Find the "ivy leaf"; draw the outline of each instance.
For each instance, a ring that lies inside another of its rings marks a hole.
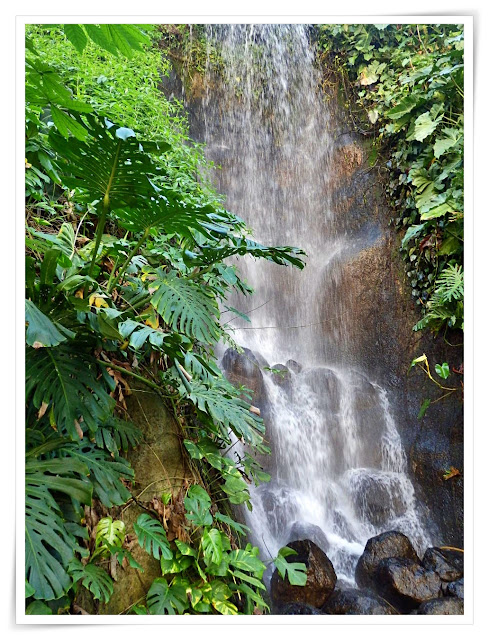
[[[141,514],[134,525],[134,530],[137,536],[140,546],[158,560],[160,556],[167,560],[171,560],[173,556],[166,534],[165,530],[159,521],[153,518],[148,514]]]

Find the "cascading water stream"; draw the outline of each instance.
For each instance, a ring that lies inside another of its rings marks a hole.
[[[332,149],[333,140],[332,119],[320,91],[306,25],[207,25],[207,38],[211,48],[216,46],[220,57],[220,72],[215,71],[210,54],[202,110],[204,121],[203,137],[209,158],[223,166],[216,176],[220,191],[227,196],[226,206],[248,222],[257,240],[266,244],[300,246],[309,254],[304,271],[241,258],[237,262],[241,273],[255,290],[251,326],[237,318],[234,339],[272,364],[292,359],[300,363],[285,381],[264,371],[267,400],[267,432],[272,451],[273,480],[251,491],[253,512],[245,514],[255,542],[267,558],[292,539],[309,536],[327,552],[339,576],[352,582],[355,563],[369,537],[394,527],[406,533],[421,551],[430,542],[420,518],[403,448],[389,405],[388,393],[359,368],[348,339],[356,324],[346,311],[349,292],[338,286],[342,265],[372,239],[349,229],[348,222],[334,212],[331,201]],[[250,301],[236,296],[229,304],[246,312]],[[334,311],[335,323],[324,322],[325,301]]]

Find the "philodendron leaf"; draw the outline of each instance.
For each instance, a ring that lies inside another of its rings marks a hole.
[[[184,504],[186,511],[186,516],[187,520],[197,526],[208,526],[212,524],[212,516],[209,510],[211,505],[211,501],[206,491],[198,485],[194,485],[190,487],[184,500]]]
[[[34,348],[51,347],[55,346],[67,340],[67,338],[50,319],[50,318],[40,311],[34,303],[26,299],[25,302],[25,319],[27,324],[26,339],[26,343]]]
[[[140,546],[157,559],[160,559],[160,556],[167,560],[171,560],[173,556],[166,534],[165,530],[159,521],[153,518],[148,514],[141,514],[138,518],[134,526],[134,530],[137,536]]]
[[[114,589],[112,580],[103,568],[91,563],[84,565],[76,558],[70,563],[69,570],[75,582],[81,581],[83,586],[90,590],[95,599],[101,600],[106,603],[109,601]]]
[[[201,540],[205,564],[209,565],[212,563],[219,565],[222,559],[223,550],[221,536],[220,531],[214,528],[205,531]]]
[[[147,604],[151,615],[175,615],[175,613],[182,614],[188,606],[188,602],[185,588],[181,586],[169,586],[167,581],[163,578],[157,578],[152,584],[147,595]]]
[[[277,556],[274,561],[276,567],[280,575],[285,580],[287,578],[290,584],[296,586],[304,586],[307,581],[307,566],[303,563],[294,563],[288,562],[285,558],[288,556],[297,554],[297,552],[288,547],[282,547],[279,551]]]
[[[448,363],[444,362],[442,365],[438,364],[435,365],[435,370],[438,375],[443,379],[445,380],[449,377],[450,373],[450,371]]]
[[[442,119],[443,115],[439,117],[434,120],[432,120],[429,112],[425,112],[418,117],[415,121],[414,133],[413,135],[414,139],[421,142],[427,137],[433,133]]]
[[[122,547],[125,536],[125,525],[123,521],[119,520],[114,520],[109,516],[101,519],[97,524],[95,546],[100,547],[106,544]]]

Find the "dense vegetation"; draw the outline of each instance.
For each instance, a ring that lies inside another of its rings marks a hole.
[[[323,68],[339,73],[341,87],[354,129],[372,138],[371,164],[387,168],[386,189],[394,214],[393,222],[403,234],[401,250],[405,258],[413,297],[422,310],[422,317],[413,329],[418,330],[428,327],[437,332],[463,328],[463,172],[464,40],[463,25],[322,25],[317,30],[319,58]]]
[[[206,179],[207,165],[200,147],[188,139],[185,115],[180,106],[165,99],[158,90],[159,78],[168,69],[155,44],[159,34],[152,26],[112,25],[45,25],[28,27],[26,41],[26,511],[26,611],[30,614],[68,613],[80,583],[105,603],[113,592],[112,579],[106,569],[109,560],[139,567],[126,546],[125,523],[107,516],[98,520],[91,554],[84,510],[94,499],[106,509],[131,502],[134,472],[123,455],[141,441],[141,432],[127,420],[123,396],[134,381],[159,393],[182,426],[182,442],[199,481],[187,488],[183,497],[185,520],[182,538],[169,543],[164,523],[153,510],[141,514],[134,528],[139,545],[161,562],[161,577],[153,582],[146,599],[128,612],[142,614],[206,613],[235,614],[267,611],[262,578],[265,565],[258,557],[258,549],[240,542],[247,529],[232,518],[226,504],[249,504],[248,483],[268,480],[252,455],[234,453],[231,444],[241,439],[251,452],[267,453],[263,422],[245,389],[236,389],[225,380],[217,365],[213,349],[219,340],[233,344],[224,318],[228,290],[251,291],[234,267],[223,262],[230,255],[246,255],[302,268],[301,251],[291,247],[266,247],[253,242],[243,221],[225,209],[222,200]],[[274,564],[293,584],[305,584],[304,565],[283,561],[291,550],[281,550]],[[168,506],[177,497],[167,492],[157,499]]]

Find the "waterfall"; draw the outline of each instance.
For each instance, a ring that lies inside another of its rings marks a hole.
[[[254,541],[267,558],[292,539],[310,537],[329,555],[339,576],[352,583],[356,561],[369,537],[394,528],[408,535],[420,552],[430,543],[407,471],[407,460],[389,403],[389,393],[363,369],[350,342],[355,330],[355,319],[351,314],[353,293],[340,286],[342,266],[353,256],[376,241],[373,229],[359,230],[335,210],[332,199],[335,168],[333,157],[334,119],[321,92],[307,25],[207,25],[208,54],[204,97],[200,110],[208,157],[223,168],[215,174],[220,192],[226,195],[226,207],[242,217],[253,230],[255,239],[265,244],[299,246],[307,252],[307,267],[302,271],[246,258],[236,260],[242,275],[256,291],[252,300],[237,296],[229,304],[245,312],[250,309],[251,326],[237,317],[233,339],[271,364],[293,360],[299,364],[285,381],[265,370],[267,434],[273,454],[267,464],[272,472],[272,482],[251,489],[253,511],[244,513]],[[216,67],[214,51],[220,59]]]

